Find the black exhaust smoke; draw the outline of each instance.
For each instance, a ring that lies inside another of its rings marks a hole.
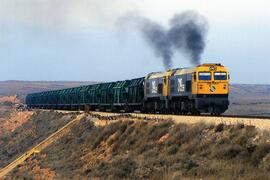
[[[172,66],[172,57],[175,51],[179,52],[188,58],[191,63],[196,65],[200,63],[200,59],[205,47],[206,36],[208,29],[208,24],[205,18],[193,11],[186,11],[186,12],[179,14],[174,15],[169,24],[169,28],[167,30],[161,25],[146,18],[136,15],[132,15],[126,16],[120,20],[123,22],[134,22],[139,31],[141,32],[142,36],[146,41],[153,49],[156,55],[162,58],[164,67],[166,69],[170,69]]]
[[[146,19],[145,18],[143,22],[141,25],[141,31],[144,38],[153,49],[158,57],[162,57],[164,67],[167,69],[169,69],[172,65],[172,59],[173,52],[171,47],[171,43],[168,38],[168,35],[166,31],[163,27],[156,23],[150,21]]]

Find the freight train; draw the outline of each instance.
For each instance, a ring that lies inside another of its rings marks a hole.
[[[65,89],[28,94],[26,97],[26,104],[29,108],[48,109],[77,110],[93,110],[117,112],[129,112],[138,111],[146,113],[161,113],[184,114],[192,114],[209,113],[213,115],[218,115],[224,112],[228,109],[229,102],[228,98],[229,92],[229,74],[227,68],[220,64],[203,64],[190,68],[181,68],[169,70],[165,72],[161,72],[151,73],[144,77],[130,80],[95,84]]]

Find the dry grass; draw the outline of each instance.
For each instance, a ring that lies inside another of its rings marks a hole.
[[[27,111],[25,112],[12,112],[7,116],[5,118],[0,124],[0,131],[1,131],[5,134],[6,134],[10,133],[14,131],[21,126],[30,119],[33,114],[33,112]]]
[[[12,104],[19,103],[20,103],[20,101],[17,96],[3,96],[1,97],[0,98],[0,103],[8,103],[6,104],[10,103]]]
[[[74,127],[68,135],[60,139],[60,141],[46,149],[43,153],[32,158],[22,166],[25,169],[30,166],[33,160],[37,160],[42,168],[46,168],[53,169],[59,179],[65,178],[112,179],[180,179],[184,178],[193,179],[201,178],[210,179],[268,179],[270,176],[270,153],[269,134],[258,132],[253,126],[235,125],[209,125],[201,123],[193,124],[176,124],[171,121],[120,121],[104,126],[96,126],[86,118],[78,125]],[[34,171],[18,170],[9,176],[8,178],[18,177],[18,173],[26,173],[29,178],[34,177]]]

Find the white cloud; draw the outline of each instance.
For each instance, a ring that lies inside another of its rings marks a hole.
[[[137,12],[161,22],[165,22],[175,13],[191,9],[196,10],[207,17],[211,22],[218,23],[236,23],[240,21],[262,20],[261,21],[269,20],[270,6],[270,0],[264,0],[197,0],[144,0],[142,1],[134,0],[62,0],[0,0],[0,27],[9,24],[25,24],[29,26],[35,26],[51,30],[64,31],[75,31],[80,30],[83,28],[89,29],[101,26],[101,27],[110,28],[114,26],[116,20],[122,15],[130,11]]]
[[[268,18],[269,20],[270,10],[270,1],[268,0],[208,0],[168,0],[170,1],[158,0],[155,1],[151,0],[145,0],[144,3],[138,3],[138,8],[145,12],[150,16],[153,16],[159,19],[165,18],[168,19],[173,13],[185,10],[191,9],[196,10],[200,13],[204,15],[212,21],[217,22],[225,22],[246,21],[255,19]]]
[[[0,20],[1,24],[17,24],[15,23],[25,24],[31,26],[35,26],[48,29],[57,30],[73,30],[90,26],[111,26],[114,19],[122,12],[127,8],[127,3],[121,3],[121,1],[115,1],[118,3],[108,2],[104,0],[11,0],[0,0]]]

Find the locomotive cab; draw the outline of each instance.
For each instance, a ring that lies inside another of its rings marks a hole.
[[[228,98],[229,88],[229,74],[227,68],[219,64],[204,64],[197,66],[196,71],[193,73],[192,78],[193,83],[192,84],[192,93],[195,97],[195,104],[197,109],[201,112],[205,112],[213,114],[220,114],[224,112],[224,111],[228,109],[229,102]]]

